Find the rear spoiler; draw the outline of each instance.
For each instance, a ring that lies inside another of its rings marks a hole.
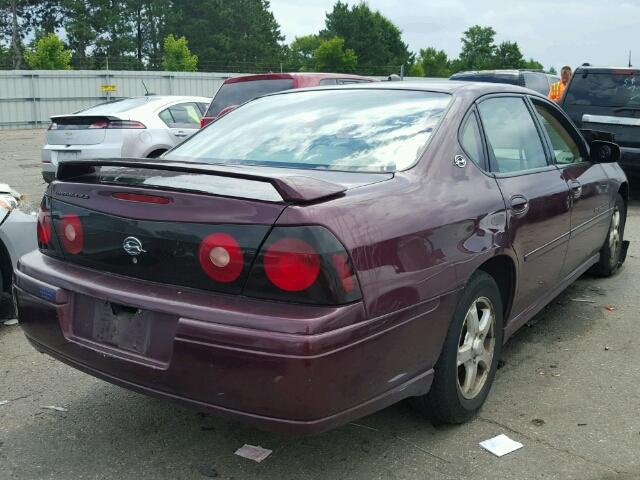
[[[70,181],[79,176],[94,173],[97,167],[125,167],[141,169],[150,169],[200,174],[249,180],[270,183],[277,191],[285,202],[296,203],[305,203],[339,195],[348,189],[344,186],[307,176],[282,172],[277,175],[261,172],[250,167],[240,167],[176,161],[156,161],[145,159],[130,158],[123,159],[76,160],[60,163],[57,170],[56,179],[63,181]]]

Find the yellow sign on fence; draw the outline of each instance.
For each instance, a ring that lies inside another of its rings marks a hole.
[[[108,85],[102,85],[101,87],[101,91],[104,92],[115,92],[116,90],[116,85],[114,84],[110,84]]]

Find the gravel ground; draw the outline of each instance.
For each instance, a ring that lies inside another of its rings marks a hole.
[[[640,418],[637,414],[640,401],[639,366],[638,286],[640,282],[640,202],[630,208],[626,237],[632,241],[626,265],[618,275],[607,280],[584,276],[553,302],[507,344],[502,356],[503,364],[486,405],[475,420],[458,427],[435,427],[402,403],[357,422],[316,437],[290,438],[258,431],[241,424],[209,416],[104,383],[36,352],[27,344],[19,326],[0,326],[0,401],[9,401],[0,407],[0,479],[196,479],[200,478],[297,480],[308,479],[635,479],[640,478]],[[42,142],[43,131],[0,132],[0,178],[37,201],[44,188],[39,175],[39,148]],[[478,442],[503,433],[524,444],[522,449],[499,459],[480,449]],[[246,443],[274,450],[272,455],[260,464],[233,455],[236,449]],[[44,410],[47,405],[63,406],[67,411]]]

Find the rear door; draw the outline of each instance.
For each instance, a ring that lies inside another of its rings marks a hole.
[[[517,315],[537,303],[558,284],[568,245],[570,226],[570,212],[569,189],[559,170],[550,160],[550,155],[543,140],[543,135],[535,121],[529,105],[522,95],[492,96],[479,102],[477,106],[486,140],[490,166],[506,203],[508,214],[508,236],[518,259],[519,269],[516,293],[512,312]]]
[[[170,106],[159,113],[159,117],[169,128],[172,138],[176,145],[180,143],[195,133],[200,127],[200,121],[202,114],[198,104],[194,102],[185,102]]]
[[[603,167],[599,164],[590,162],[586,146],[579,134],[562,113],[555,107],[540,99],[530,98],[553,153],[554,161],[560,170],[562,177],[566,182],[570,191],[571,209],[571,232],[568,251],[563,270],[563,277],[568,275],[580,267],[602,247],[609,224],[609,204],[610,200],[609,183]]]

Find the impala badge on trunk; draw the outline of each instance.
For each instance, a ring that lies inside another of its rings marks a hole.
[[[137,259],[135,257],[142,253],[146,252],[142,247],[142,243],[138,238],[130,236],[125,239],[123,243],[123,248],[125,252],[134,257],[134,263],[137,263]]]

